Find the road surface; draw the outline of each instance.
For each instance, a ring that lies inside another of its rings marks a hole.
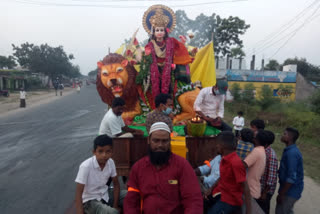
[[[0,209],[2,214],[13,214],[17,213],[32,214],[51,214],[64,213],[71,204],[74,198],[75,188],[74,180],[76,176],[79,164],[92,155],[92,144],[93,140],[97,134],[101,119],[106,111],[106,105],[101,101],[94,85],[86,87],[82,88],[80,94],[73,93],[58,100],[29,109],[19,111],[13,115],[6,116],[0,118]]]

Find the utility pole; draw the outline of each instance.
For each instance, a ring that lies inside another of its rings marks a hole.
[[[230,56],[231,55],[227,54],[226,63],[226,69],[227,69],[231,68],[229,66]]]
[[[264,59],[262,59],[261,68],[262,71],[264,71]]]
[[[250,69],[253,70],[255,69],[255,55],[253,55],[252,57],[251,66],[250,64]]]

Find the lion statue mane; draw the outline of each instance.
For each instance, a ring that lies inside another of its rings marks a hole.
[[[120,97],[124,99],[126,103],[125,107],[125,111],[130,111],[134,110],[138,101],[138,93],[136,89],[136,85],[135,81],[137,73],[134,67],[122,56],[118,54],[114,53],[110,53],[109,55],[105,56],[102,61],[98,62],[98,70],[96,83],[96,87],[99,94],[103,102],[111,106],[113,99],[116,97],[111,88],[113,83],[117,81],[117,84],[121,84],[122,90],[122,94]],[[122,72],[128,72],[123,76],[127,76],[127,80],[126,78],[119,75],[115,74],[115,81],[111,79],[113,77],[106,77],[108,82],[105,85],[102,80],[102,75],[104,75],[102,72],[104,66],[112,65],[113,64],[122,64],[124,68]]]

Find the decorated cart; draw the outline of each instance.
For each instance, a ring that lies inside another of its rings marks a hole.
[[[145,12],[143,18],[143,27],[149,35],[149,41],[145,47],[140,47],[135,33],[130,43],[120,48],[117,52],[105,56],[103,60],[98,62],[98,70],[96,86],[102,101],[110,106],[115,97],[121,97],[126,101],[125,110],[122,116],[126,124],[133,128],[144,131],[144,137],[134,138],[114,138],[114,154],[113,158],[116,162],[118,174],[127,176],[132,165],[143,156],[147,155],[147,138],[148,134],[144,125],[148,113],[155,109],[155,97],[161,93],[170,94],[174,101],[174,131],[171,144],[173,152],[189,160],[190,164],[195,167],[203,163],[203,161],[212,157],[212,148],[219,130],[209,126],[197,117],[193,107],[195,100],[200,90],[194,82],[201,82],[203,87],[213,86],[216,81],[213,46],[212,42],[200,50],[186,45],[186,36],[181,35],[178,40],[169,36],[176,24],[175,14],[171,9],[163,5],[153,5]],[[185,125],[190,136],[186,136]]]

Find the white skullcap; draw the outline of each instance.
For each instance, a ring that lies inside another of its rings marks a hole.
[[[166,131],[170,134],[171,133],[170,129],[166,123],[162,122],[157,122],[153,124],[152,125],[149,131],[149,135],[151,135],[151,133],[155,131],[162,130]]]

